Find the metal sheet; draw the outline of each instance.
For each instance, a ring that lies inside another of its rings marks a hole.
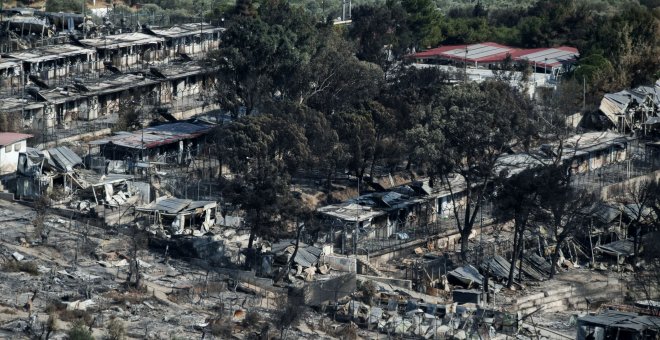
[[[73,168],[78,165],[82,165],[84,160],[69,148],[65,146],[53,148],[47,150],[50,157],[56,164],[58,166],[67,172],[73,171]]]

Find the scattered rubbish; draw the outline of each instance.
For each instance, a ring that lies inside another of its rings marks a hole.
[[[21,261],[25,258],[25,256],[18,252],[14,252],[12,255],[12,256],[15,260],[20,262]]]

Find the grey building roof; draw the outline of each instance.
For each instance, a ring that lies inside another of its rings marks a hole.
[[[145,45],[156,45],[164,43],[164,38],[159,37],[142,33],[136,33],[126,33],[114,35],[109,35],[99,38],[84,39],[80,40],[83,45],[100,49],[115,49],[132,46]]]
[[[586,315],[578,318],[578,323],[583,325],[587,324],[610,328],[620,328],[629,329],[640,332],[649,329],[660,330],[660,317],[644,315],[640,315],[636,313],[625,312],[610,310],[608,310],[598,315]]]
[[[218,202],[212,201],[195,201],[188,199],[182,199],[171,197],[161,197],[155,201],[143,206],[136,208],[137,211],[148,212],[159,212],[165,214],[176,214],[193,211],[199,208],[208,209],[216,206]]]
[[[62,146],[53,148],[47,150],[51,160],[64,171],[67,172],[73,171],[73,167],[84,164],[82,158],[79,156],[69,148],[65,146]]]

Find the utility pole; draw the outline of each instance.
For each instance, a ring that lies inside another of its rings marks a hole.
[[[205,1],[201,0],[199,4],[200,10],[200,53],[203,53],[203,26],[204,22],[203,17],[203,12],[204,2]]]
[[[467,45],[465,49],[464,66],[464,80],[466,84],[468,80],[467,71],[467,61],[468,49]]]
[[[583,77],[583,107],[582,109],[584,113],[586,106],[586,79],[584,75]]]
[[[359,231],[359,215],[361,208],[360,203],[359,205],[360,189],[360,177],[358,177],[357,180],[357,193],[356,204],[357,202],[356,216],[354,238],[354,253],[357,258],[358,237]]]

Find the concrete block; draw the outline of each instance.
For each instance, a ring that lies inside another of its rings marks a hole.
[[[549,290],[546,293],[545,291],[545,295],[546,297],[551,296],[556,294],[560,294],[568,292],[571,292],[573,288],[571,285],[568,284],[566,285]]]
[[[533,300],[539,299],[544,297],[545,296],[543,292],[539,293],[538,293],[526,296],[520,297],[516,299],[513,301],[515,304],[519,304],[527,302]]]
[[[559,293],[551,295],[542,299],[536,300],[536,305],[540,305],[544,304],[549,303],[571,297],[572,296],[572,292],[561,292],[563,293]]]

